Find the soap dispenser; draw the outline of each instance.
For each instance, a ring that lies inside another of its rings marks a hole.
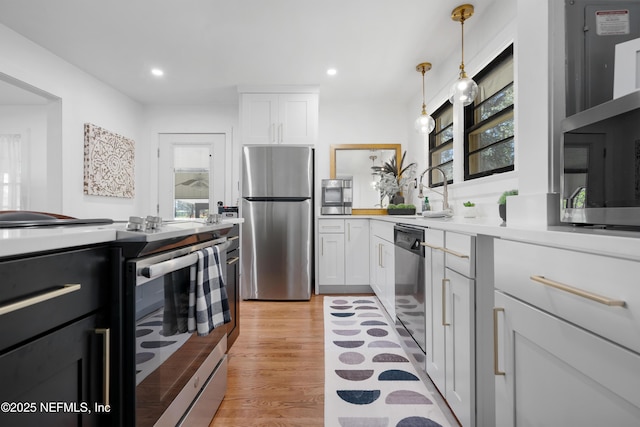
[[[429,198],[425,196],[422,205],[422,211],[430,211],[431,209],[430,204],[428,199]]]

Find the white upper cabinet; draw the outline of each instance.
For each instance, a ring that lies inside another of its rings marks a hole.
[[[241,136],[243,144],[313,144],[317,141],[318,127],[318,93],[240,93],[240,118]]]

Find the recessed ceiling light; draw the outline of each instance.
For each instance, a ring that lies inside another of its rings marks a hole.
[[[333,68],[329,68],[327,71],[327,73],[329,76],[333,76],[337,74],[337,69]]]
[[[151,73],[155,76],[162,76],[164,75],[164,71],[160,69],[156,68],[153,68],[151,71]]]

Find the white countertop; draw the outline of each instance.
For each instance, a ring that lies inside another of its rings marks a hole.
[[[109,224],[107,225],[96,225],[61,227],[19,228],[12,228],[0,229],[0,258],[30,253],[103,243],[115,240],[117,224]],[[243,218],[227,218],[220,224],[206,226],[212,230],[223,227],[227,224],[233,224],[245,222]]]
[[[454,216],[450,218],[427,218],[417,215],[320,215],[318,219],[370,219],[398,223],[413,224],[441,230],[457,232],[474,235],[487,235],[505,239],[514,240],[569,249],[596,253],[640,261],[640,231],[624,231],[596,229],[567,225],[536,227],[527,228],[504,225],[499,218],[464,218],[460,216]]]

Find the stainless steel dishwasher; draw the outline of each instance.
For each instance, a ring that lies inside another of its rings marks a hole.
[[[394,228],[395,260],[395,304],[396,316],[402,328],[399,332],[406,331],[407,335],[411,337],[415,343],[414,350],[420,349],[423,361],[426,352],[425,281],[425,250],[421,244],[424,240],[424,228],[402,224],[397,224]],[[416,351],[412,351],[414,357],[420,359]]]

